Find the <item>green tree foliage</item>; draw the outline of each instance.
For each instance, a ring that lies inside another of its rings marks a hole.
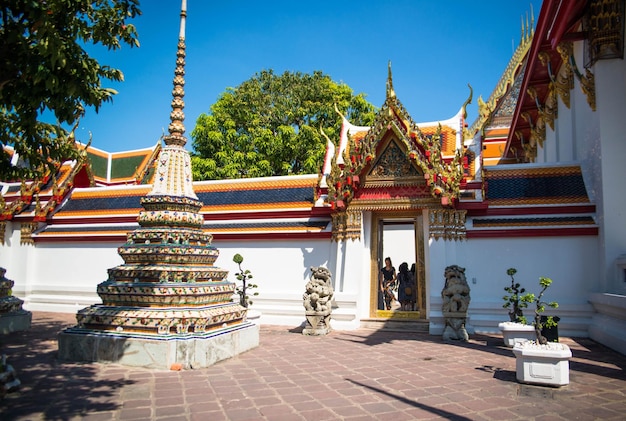
[[[315,173],[320,171],[327,143],[320,131],[320,126],[331,139],[337,139],[341,126],[341,119],[334,106],[354,124],[361,125],[371,124],[375,116],[375,107],[366,101],[364,94],[354,95],[352,89],[344,83],[336,83],[328,76],[319,71],[309,74],[286,72],[278,76],[271,70],[263,70],[236,88],[228,88],[211,108],[211,113],[200,116],[192,133],[194,153],[192,158],[194,179],[225,179]]]
[[[123,75],[121,71],[99,63],[84,50],[86,45],[100,45],[111,50],[120,48],[122,44],[139,46],[136,30],[128,21],[141,13],[138,7],[138,0],[4,0],[0,7],[0,143],[13,147],[26,165],[18,167],[10,165],[10,157],[4,150],[0,151],[0,180],[40,177],[49,169],[53,170],[54,162],[76,157],[78,153],[66,128],[76,126],[86,107],[94,107],[97,112],[103,102],[111,101],[116,90],[100,86],[103,80],[122,81]],[[45,122],[56,119],[56,125]]]

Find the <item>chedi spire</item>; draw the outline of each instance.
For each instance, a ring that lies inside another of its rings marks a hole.
[[[186,144],[184,121],[184,106],[185,64],[186,50],[185,40],[186,18],[186,0],[182,0],[182,4],[180,18],[180,29],[175,72],[173,83],[174,87],[172,93],[173,98],[171,104],[172,110],[170,114],[170,118],[171,122],[168,127],[169,134],[164,140],[166,145],[176,145],[183,146]]]

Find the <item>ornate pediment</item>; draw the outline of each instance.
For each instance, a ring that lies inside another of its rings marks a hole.
[[[327,200],[333,210],[333,238],[339,240],[359,238],[361,227],[360,211],[410,211],[425,209],[453,208],[460,194],[460,187],[464,179],[468,161],[457,146],[457,130],[449,126],[433,125],[422,131],[413,121],[394,93],[390,71],[387,86],[387,97],[372,126],[364,134],[362,129],[354,138],[348,130],[332,156],[325,181],[328,189]]]
[[[402,150],[398,144],[392,140],[382,152],[372,167],[367,175],[367,180],[394,179],[401,179],[413,177],[424,176],[418,170],[414,162],[409,159],[406,152]]]

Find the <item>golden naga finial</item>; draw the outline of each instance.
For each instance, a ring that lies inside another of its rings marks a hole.
[[[388,64],[388,75],[386,89],[386,94],[387,98],[395,98],[395,92],[393,88],[392,73],[391,65],[391,61],[389,61]]]
[[[464,121],[467,117],[467,107],[470,103],[471,104],[473,96],[473,89],[469,83],[468,84],[468,85],[470,92],[468,97],[466,101],[463,103],[462,108],[462,114]]]

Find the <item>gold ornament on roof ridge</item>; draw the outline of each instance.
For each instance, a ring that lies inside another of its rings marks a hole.
[[[498,83],[486,102],[479,96],[478,101],[479,107],[478,116],[467,132],[472,137],[480,130],[484,128],[495,108],[497,103],[508,91],[508,87],[513,85],[517,71],[523,63],[527,53],[532,43],[535,31],[534,26],[534,14],[531,4],[531,20],[529,25],[527,16],[526,25],[524,25],[524,21],[522,16],[522,28],[521,41],[510,60]]]

